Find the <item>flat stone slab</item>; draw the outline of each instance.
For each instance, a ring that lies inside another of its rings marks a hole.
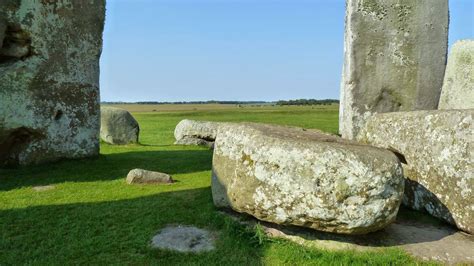
[[[171,250],[181,252],[191,252],[196,253],[201,252],[210,251],[215,249],[214,241],[214,237],[212,233],[206,230],[202,229],[192,226],[179,226],[170,226],[166,227],[160,231],[160,233],[153,237],[152,242],[152,246],[155,248]]]
[[[426,222],[410,220],[398,217],[397,221],[380,231],[360,236],[340,235],[310,230],[302,228],[281,226],[273,224],[259,222],[268,236],[276,238],[282,238],[307,247],[335,251],[351,250],[362,251],[375,251],[385,248],[400,248],[416,258],[424,260],[436,261],[449,264],[474,264],[474,236],[457,230],[451,226],[442,224],[434,225]],[[243,217],[235,212],[225,213],[244,224],[253,225],[258,221],[249,217]]]
[[[46,185],[44,186],[36,186],[32,187],[33,190],[39,192],[51,190],[55,189],[55,186],[51,185]]]

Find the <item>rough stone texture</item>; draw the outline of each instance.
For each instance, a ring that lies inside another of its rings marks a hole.
[[[134,118],[127,110],[122,109],[113,107],[104,106],[100,108],[101,112],[101,117],[100,136],[103,141],[112,144],[123,144],[138,143],[139,139],[139,131],[140,131],[138,122]]]
[[[368,117],[375,113],[403,111],[436,109],[438,104],[442,85],[446,62],[448,30],[448,0],[347,0],[345,43],[345,55],[342,81],[341,86],[340,125],[339,132],[345,138],[354,139]]]
[[[215,122],[201,121],[197,121],[185,119],[179,122],[175,129],[174,134],[175,138],[177,142],[176,145],[181,140],[185,138],[195,138],[213,142],[216,138],[217,133],[219,126],[224,123]]]
[[[370,118],[358,137],[359,141],[382,147],[387,147],[397,151],[405,157],[404,172],[407,179],[405,191],[404,204],[417,210],[425,210],[432,215],[451,223],[455,223],[460,229],[474,234],[474,132],[474,108],[465,110],[421,111],[378,114]]]
[[[174,144],[177,145],[189,145],[204,146],[212,149],[214,146],[214,141],[208,141],[203,139],[191,137],[185,137],[181,139],[176,141]]]
[[[331,135],[295,128],[257,124],[238,124],[221,126],[216,140],[213,161],[212,191],[214,204],[219,207],[229,207],[236,211],[249,214],[261,220],[281,224],[289,224],[307,227],[323,231],[350,234],[360,234],[378,230],[386,226],[394,220],[403,196],[404,181],[401,164],[395,155],[387,150],[354,143]]]
[[[474,108],[474,40],[463,40],[455,43],[451,49],[449,56],[439,105],[439,109],[465,109]]]
[[[172,183],[174,182],[171,176],[165,173],[158,172],[145,170],[141,169],[134,169],[129,172],[127,176],[126,181],[128,184],[153,184],[168,183]]]
[[[105,10],[104,0],[75,1],[70,0],[54,1],[2,0],[0,4],[0,166],[8,164],[19,164],[24,165],[56,160],[62,158],[78,158],[99,155],[99,59],[101,52]]]
[[[214,249],[214,238],[212,234],[208,231],[191,226],[170,226],[161,230],[159,234],[153,237],[152,242],[152,246],[156,248],[172,250],[182,252],[192,252],[196,253],[201,252],[210,251]]]

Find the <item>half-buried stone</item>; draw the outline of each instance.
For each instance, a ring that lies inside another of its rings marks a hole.
[[[191,145],[206,146],[212,149],[214,144],[219,126],[223,123],[216,122],[202,121],[198,121],[185,119],[179,122],[175,129],[174,134],[176,140],[175,145]]]
[[[359,141],[373,145],[393,149],[404,155],[406,162],[403,166],[406,179],[406,184],[404,204],[416,210],[424,210],[434,216],[456,225],[460,229],[473,234],[474,228],[474,109],[466,109],[464,110],[441,110],[387,113],[375,115],[368,120],[358,137]]]
[[[335,136],[314,131],[307,131],[302,129],[260,124],[245,123],[223,125],[219,129],[214,150],[212,184],[213,203],[218,207],[230,208],[238,212],[249,214],[261,220],[279,224],[301,226],[329,232],[348,234],[363,234],[381,229],[392,222],[396,217],[403,196],[404,182],[402,168],[398,158],[390,151],[365,145],[361,145]]]
[[[103,141],[110,144],[118,144],[120,145],[134,143],[138,143],[139,135],[139,124],[129,112],[123,109],[113,107],[103,106],[101,109],[101,119],[100,136]]]

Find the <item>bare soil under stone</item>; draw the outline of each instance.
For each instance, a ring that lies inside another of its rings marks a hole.
[[[288,226],[281,226],[269,223],[259,221],[249,216],[228,211],[224,212],[244,224],[253,225],[258,222],[263,228],[269,237],[283,238],[307,247],[329,250],[350,250],[367,251],[376,250],[382,248],[400,248],[417,258],[424,260],[430,260],[450,264],[474,264],[474,236],[458,230],[449,225],[438,221],[424,214],[416,213],[409,210],[402,210],[394,223],[382,230],[377,232],[364,235],[343,235],[327,233],[298,227]]]

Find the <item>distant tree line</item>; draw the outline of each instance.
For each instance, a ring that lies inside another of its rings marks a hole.
[[[152,105],[167,104],[265,104],[268,102],[262,101],[226,101],[211,100],[207,101],[188,101],[168,102],[150,101],[130,102],[102,102],[102,104],[140,104],[149,105],[154,104]]]
[[[339,104],[339,100],[335,99],[324,99],[320,100],[314,99],[297,99],[295,100],[283,100],[277,101],[276,105],[322,105]]]

